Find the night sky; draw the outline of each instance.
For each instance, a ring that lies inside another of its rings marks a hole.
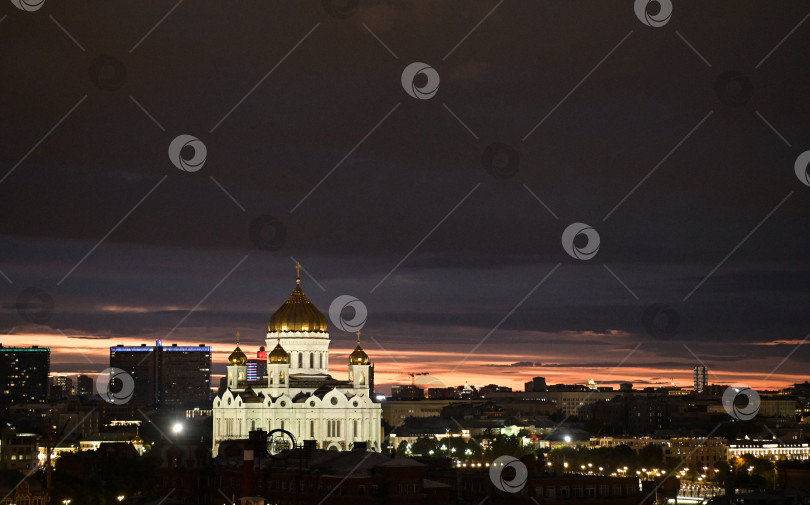
[[[353,295],[369,309],[360,340],[377,368],[377,384],[408,383],[406,372],[431,372],[418,382],[449,385],[494,383],[516,387],[538,374],[552,383],[665,384],[691,385],[691,367],[703,363],[711,369],[710,382],[778,388],[807,378],[810,321],[810,183],[798,157],[810,148],[810,6],[804,1],[676,2],[667,22],[654,1],[637,17],[633,1],[336,2],[302,1],[59,2],[51,0],[29,13],[14,6],[35,0],[4,0],[0,5],[0,325],[3,345],[51,345],[54,373],[96,373],[107,367],[109,345],[154,342],[215,345],[215,374],[221,374],[238,332],[249,356],[264,344],[267,320],[295,287],[295,261],[301,261],[303,290],[325,315],[336,296]],[[331,374],[342,379],[355,336],[332,326]],[[561,236],[575,222],[592,227],[591,242],[581,233],[564,249]],[[181,134],[199,139],[197,152],[192,145],[169,155],[170,143]],[[175,166],[199,153],[204,144],[205,162],[185,172]],[[402,71],[417,61],[426,72],[409,79]]]

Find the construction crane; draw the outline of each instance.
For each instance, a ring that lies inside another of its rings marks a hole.
[[[411,385],[414,386],[415,384],[415,376],[418,376],[429,375],[429,372],[420,372],[416,373],[415,372],[411,372],[406,374],[411,377]]]

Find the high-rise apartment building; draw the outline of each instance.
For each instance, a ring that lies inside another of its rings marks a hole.
[[[43,403],[47,400],[49,391],[50,353],[50,349],[33,346],[29,348],[19,347],[4,347],[0,343],[0,401],[7,404],[20,403]]]
[[[708,384],[708,372],[707,367],[703,366],[695,366],[693,370],[694,384],[694,389],[695,393],[702,393],[706,391]]]
[[[146,346],[130,347],[121,345],[110,347],[110,367],[120,369],[132,377],[134,385],[133,397],[127,402],[133,402],[133,405],[144,406],[166,405],[205,406],[210,399],[210,383],[211,347],[200,344],[199,346],[163,346],[162,341],[158,340],[155,346]],[[111,389],[121,388],[112,377]]]

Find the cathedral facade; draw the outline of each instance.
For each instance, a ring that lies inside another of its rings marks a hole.
[[[293,292],[284,304],[273,314],[268,323],[266,341],[268,351],[266,377],[248,381],[247,370],[247,357],[238,345],[228,359],[226,388],[219,391],[213,402],[213,456],[217,455],[220,442],[232,439],[247,439],[250,431],[262,429],[266,432],[281,428],[293,434],[298,444],[314,439],[318,448],[332,450],[352,450],[357,443],[364,443],[368,451],[381,451],[381,407],[373,395],[373,366],[359,343],[360,332],[357,337],[357,346],[346,361],[348,380],[338,380],[329,375],[329,336],[326,317],[313,305],[301,289],[299,275]]]

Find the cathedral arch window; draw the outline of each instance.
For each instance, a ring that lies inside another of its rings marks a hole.
[[[309,366],[310,368],[314,368],[314,353],[310,353],[309,358]]]
[[[361,385],[365,385],[365,373],[363,372],[361,372],[360,383]]]
[[[310,438],[315,438],[315,424],[313,420],[310,420]]]
[[[323,353],[319,353],[319,368],[323,368]]]
[[[303,353],[298,352],[298,368],[303,368]]]

